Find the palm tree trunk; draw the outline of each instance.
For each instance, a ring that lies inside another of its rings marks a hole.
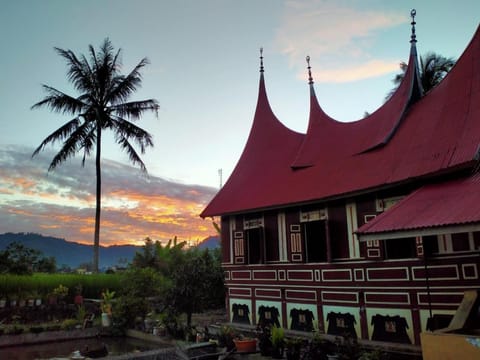
[[[95,227],[93,257],[93,270],[96,274],[99,270],[99,253],[100,231],[100,225],[101,203],[101,167],[100,163],[101,157],[101,125],[100,121],[97,122],[96,161],[96,202],[95,223]]]

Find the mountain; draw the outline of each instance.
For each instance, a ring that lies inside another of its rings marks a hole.
[[[44,257],[55,257],[58,268],[64,265],[73,268],[77,268],[80,264],[91,263],[93,255],[93,245],[86,245],[73,242],[69,242],[64,239],[58,238],[32,233],[6,233],[0,235],[0,250],[4,250],[10,243],[15,242],[19,243],[27,247],[41,251]],[[140,250],[141,246],[127,245],[116,245],[112,246],[100,246],[99,261],[99,265],[102,270],[116,265],[126,266],[126,262],[131,262],[136,252]]]
[[[29,248],[41,251],[44,257],[54,257],[58,268],[65,265],[71,268],[76,268],[85,263],[91,263],[93,256],[93,245],[86,245],[67,241],[64,239],[33,233],[5,233],[0,235],[0,251],[5,249],[10,243],[15,242],[19,243]],[[142,247],[133,245],[115,245],[111,246],[100,246],[99,261],[100,270],[115,266],[123,266],[131,262],[136,252],[141,251]],[[212,249],[220,246],[220,241],[219,237],[211,236],[201,241],[197,246],[201,249]]]
[[[197,247],[200,249],[204,249],[206,248],[210,249],[219,248],[220,246],[220,238],[217,236],[211,236],[209,237],[208,237],[199,243],[198,243]]]

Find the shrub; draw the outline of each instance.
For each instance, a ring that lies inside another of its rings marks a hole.
[[[71,330],[75,329],[78,324],[79,326],[79,322],[76,320],[78,319],[65,319],[61,324],[61,329],[64,330]]]

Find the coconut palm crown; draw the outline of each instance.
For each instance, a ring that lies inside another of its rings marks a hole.
[[[447,58],[434,52],[429,52],[420,57],[420,66],[419,70],[420,78],[424,92],[428,92],[441,82],[455,64],[456,61],[452,58]],[[408,65],[404,61],[399,64],[401,72],[396,75],[391,81],[396,85],[389,93],[386,98],[387,101],[391,97],[402,81],[406,72]]]
[[[141,85],[142,78],[139,70],[148,64],[148,60],[144,57],[127,76],[120,73],[121,63],[121,48],[116,51],[107,37],[97,52],[92,45],[89,45],[89,59],[85,55],[77,56],[73,51],[55,48],[56,52],[65,59],[68,67],[67,77],[74,87],[81,94],[77,97],[71,96],[48,85],[42,85],[46,95],[44,99],[33,105],[32,109],[46,107],[54,112],[74,117],[45,138],[37,149],[33,152],[32,157],[38,154],[48,143],[62,142],[61,148],[50,163],[48,171],[52,170],[65,161],[79,152],[83,153],[82,166],[86,165],[84,160],[95,151],[96,175],[96,203],[93,266],[94,271],[98,272],[99,260],[101,194],[101,146],[102,132],[106,130],[112,131],[116,142],[127,154],[132,163],[139,166],[141,170],[146,172],[146,168],[134,145],[144,154],[147,147],[153,147],[152,135],[133,123],[139,120],[146,111],[153,111],[156,115],[159,108],[157,100],[153,99],[138,101],[128,101],[130,97]]]

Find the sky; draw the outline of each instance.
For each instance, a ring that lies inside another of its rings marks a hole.
[[[309,56],[318,100],[325,112],[339,121],[357,120],[378,108],[393,85],[391,80],[399,70],[399,62],[408,60],[411,28],[410,10],[416,8],[417,49],[420,55],[433,51],[448,57],[458,58],[471,39],[479,23],[480,4],[478,0],[445,1],[315,0],[180,0],[174,1],[152,0],[2,0],[0,16],[0,196],[0,232],[34,232],[84,243],[92,243],[95,199],[94,159],[88,159],[84,169],[79,157],[71,159],[52,172],[46,170],[58,147],[57,143],[32,159],[31,154],[44,138],[71,119],[44,109],[30,110],[31,106],[43,98],[42,83],[74,95],[78,95],[66,79],[66,64],[53,48],[71,49],[78,54],[87,54],[89,44],[97,48],[107,36],[116,48],[122,48],[123,73],[128,73],[145,56],[151,63],[143,69],[143,87],[133,95],[132,100],[156,98],[161,106],[157,117],[147,113],[137,124],[152,134],[155,146],[142,156],[148,170],[147,175],[132,166],[111,137],[105,137],[103,145],[103,196],[101,244],[143,243],[145,237],[163,241],[173,238],[195,242],[215,233],[210,219],[200,219],[198,215],[228,178],[241,154],[251,128],[258,93],[259,49],[263,47],[266,88],[273,111],[286,126],[296,131],[305,132],[308,124],[309,99],[307,65],[304,57]]]

